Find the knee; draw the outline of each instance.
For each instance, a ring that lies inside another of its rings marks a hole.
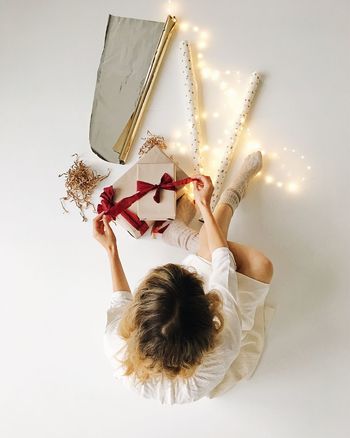
[[[266,283],[270,283],[272,279],[273,275],[273,264],[270,259],[260,252],[254,251],[250,258],[250,269],[253,278],[259,281]]]

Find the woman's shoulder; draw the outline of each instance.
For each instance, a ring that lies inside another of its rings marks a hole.
[[[193,270],[197,273],[203,278],[205,285],[206,286],[212,271],[211,264],[210,262],[206,260],[195,254],[189,254],[182,260],[181,265],[185,266],[188,270]]]

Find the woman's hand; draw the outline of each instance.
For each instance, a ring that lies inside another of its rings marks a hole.
[[[206,207],[210,206],[211,199],[214,188],[210,176],[199,175],[195,175],[195,178],[197,178],[201,181],[193,181],[194,189],[194,195],[195,201],[199,208],[201,207]]]
[[[107,216],[103,213],[101,213],[95,217],[93,221],[93,235],[98,242],[108,251],[110,251],[117,248],[116,239],[115,235],[109,223],[112,219],[111,217]]]

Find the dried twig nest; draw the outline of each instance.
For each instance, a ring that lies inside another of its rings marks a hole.
[[[74,162],[67,172],[60,174],[59,177],[65,176],[66,196],[60,198],[61,204],[65,212],[69,212],[64,205],[64,201],[74,202],[79,210],[84,222],[88,219],[85,215],[85,210],[91,206],[96,213],[95,205],[91,201],[91,197],[95,189],[99,183],[109,176],[110,172],[108,170],[108,174],[103,176],[99,174],[81,160],[79,159],[78,154],[71,155],[76,158]]]

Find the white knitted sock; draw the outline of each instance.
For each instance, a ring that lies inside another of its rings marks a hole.
[[[184,222],[178,219],[174,219],[167,228],[162,234],[162,239],[168,244],[179,247],[188,251],[192,253],[196,253],[198,248],[199,242],[199,233],[186,225]]]
[[[162,233],[162,237],[165,242],[173,246],[177,246],[190,252],[196,253],[199,242],[198,233],[187,225],[194,219],[196,208],[194,202],[185,194],[177,201],[176,219],[170,223],[166,230]]]
[[[246,157],[240,169],[238,175],[234,179],[232,183],[228,188],[224,190],[219,199],[218,203],[224,203],[229,205],[234,213],[242,198],[245,196],[248,185],[253,176],[254,176],[261,170],[262,166],[262,155],[260,151],[256,151]]]

